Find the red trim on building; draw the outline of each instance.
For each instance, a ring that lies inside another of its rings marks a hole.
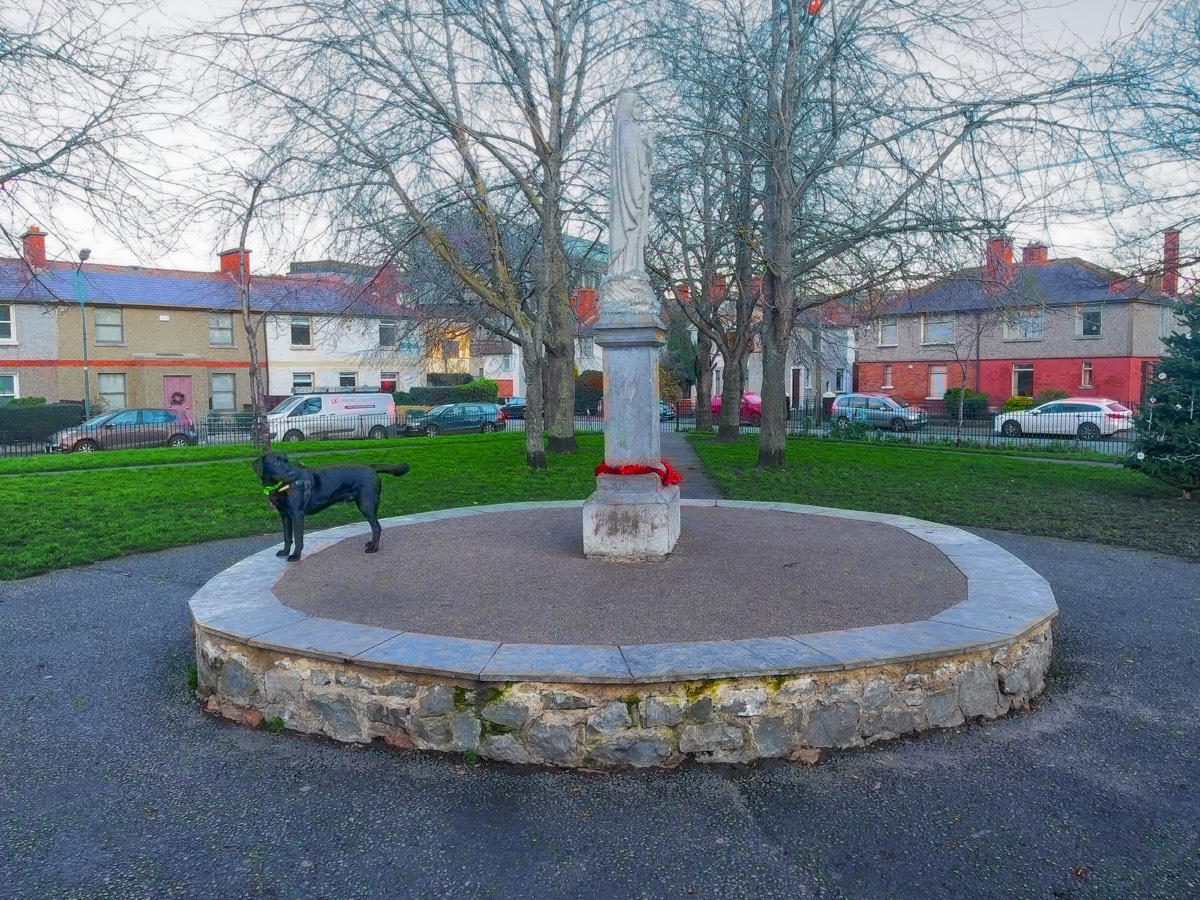
[[[250,365],[249,361],[225,361],[182,359],[89,359],[88,368],[110,368],[114,367],[133,368],[143,367],[245,369],[249,369]],[[0,368],[51,368],[55,367],[74,368],[82,368],[85,363],[81,360],[10,359],[0,359]],[[260,368],[266,368],[265,363],[260,363]]]

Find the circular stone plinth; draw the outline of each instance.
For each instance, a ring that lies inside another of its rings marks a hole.
[[[1021,707],[1042,690],[1057,609],[1046,581],[1001,548],[959,529],[902,517],[784,504],[683,501],[681,539],[670,559],[650,564],[583,559],[579,503],[506,504],[387,519],[380,554],[362,554],[363,524],[308,534],[304,560],[291,566],[264,550],[214,578],[192,598],[200,692],[212,710],[242,721],[281,718],[287,727],[356,743],[378,739],[394,747],[473,752],[495,759],[603,769],[676,764],[683,759],[738,762],[828,747],[853,746]]]

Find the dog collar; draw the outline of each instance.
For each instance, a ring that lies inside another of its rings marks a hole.
[[[281,492],[287,489],[284,482],[281,481],[273,485],[269,486],[263,488],[263,494],[268,495],[277,490]]]

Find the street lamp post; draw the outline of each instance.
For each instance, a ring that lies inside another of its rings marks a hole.
[[[87,284],[82,269],[82,265],[90,256],[90,249],[84,248],[79,251],[79,262],[73,274],[73,291],[74,299],[80,304],[83,354],[84,399],[85,419],[91,419],[90,402],[90,382],[87,350],[86,303],[88,296]]]

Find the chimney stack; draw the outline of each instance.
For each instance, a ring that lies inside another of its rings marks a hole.
[[[239,260],[242,267],[241,275],[248,278],[250,274],[250,251],[244,248],[235,248],[218,253],[220,263],[220,272],[235,278],[239,277]]]
[[[1014,269],[1013,262],[1013,245],[1012,238],[997,236],[988,239],[985,261],[985,272],[983,282],[983,289],[985,293],[994,294],[999,293],[1001,289],[1011,284]]]
[[[1180,233],[1174,229],[1164,233],[1164,271],[1162,285],[1162,292],[1169,296],[1176,296],[1178,292],[1179,274],[1179,243]]]
[[[1036,243],[1025,246],[1023,249],[1022,256],[1022,266],[1029,268],[1045,266],[1048,261],[1048,249],[1045,244]]]
[[[46,233],[42,232],[35,226],[31,226],[26,233],[22,235],[24,260],[29,268],[35,270],[45,270],[47,266],[45,243]]]

